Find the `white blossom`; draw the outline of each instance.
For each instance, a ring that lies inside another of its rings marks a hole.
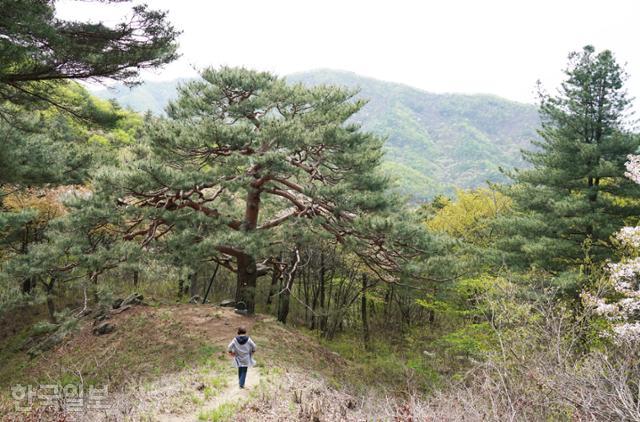
[[[604,299],[594,296],[587,292],[582,292],[581,295],[583,305],[587,308],[591,309],[594,313],[598,315],[605,316],[609,319],[617,319],[618,315],[619,308],[614,304],[606,303]]]
[[[635,258],[616,263],[609,263],[607,267],[614,290],[621,298],[609,301],[585,291],[581,293],[582,302],[585,307],[592,310],[597,315],[601,315],[614,323],[613,334],[616,341],[640,341],[640,322],[635,321],[640,313],[640,287],[638,281],[640,274],[640,258]]]
[[[637,183],[640,184],[640,156],[636,155],[628,155],[627,158],[628,160],[625,165],[628,172],[625,172],[625,176]]]
[[[608,269],[610,273],[612,281],[615,283],[616,290],[625,293],[631,289],[631,283],[637,280],[640,269],[640,257],[634,259],[617,263],[612,263],[608,264]]]
[[[628,226],[623,228],[616,234],[615,238],[623,244],[623,245],[635,248],[640,248],[640,227],[632,227]]]
[[[587,292],[583,292],[581,295],[584,306],[591,309],[595,314],[607,317],[608,319],[613,320],[619,319],[620,316],[619,311],[620,309],[618,305],[613,303],[607,303],[604,299],[594,296]]]
[[[635,298],[628,297],[618,301],[620,312],[623,316],[631,316],[637,313],[640,309],[640,302]]]
[[[640,257],[632,259],[627,259],[617,263],[611,263],[607,265],[614,291],[623,297],[616,301],[608,302],[602,298],[596,297],[588,292],[582,292],[581,296],[584,306],[593,310],[596,314],[604,316],[609,320],[618,322],[612,328],[617,341],[627,341],[636,342],[640,341],[640,322],[633,320],[638,318],[640,311],[640,289],[639,285],[640,265]],[[640,249],[640,227],[624,227],[615,236],[624,246]],[[627,155],[629,161],[625,164],[627,171],[624,175],[640,185],[640,155]],[[620,321],[634,321],[620,323]]]
[[[618,340],[622,340],[630,342],[636,342],[640,340],[640,322],[635,322],[633,323],[626,323],[617,325],[613,328],[615,335]]]

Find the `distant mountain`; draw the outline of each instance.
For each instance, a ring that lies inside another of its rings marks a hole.
[[[287,76],[288,80],[308,85],[333,84],[360,89],[359,97],[368,99],[369,103],[354,117],[366,129],[387,137],[385,168],[397,181],[398,188],[419,202],[440,193],[451,194],[455,187],[469,188],[484,185],[486,181],[505,181],[498,168],[525,167],[519,150],[531,148],[531,141],[538,138],[539,117],[535,106],[511,101],[489,95],[434,94],[404,85],[367,78],[348,72],[329,70],[318,70]],[[96,91],[95,94],[105,98],[114,98],[122,104],[138,111],[150,110],[155,113],[161,113],[168,100],[175,98],[176,86],[183,81],[150,82],[130,90],[123,87],[107,91]]]
[[[107,88],[101,88],[92,90],[93,95],[106,99],[115,99],[121,105],[139,112],[143,112],[150,111],[158,115],[164,113],[164,109],[168,102],[176,98],[178,85],[191,80],[186,78],[180,78],[168,81],[147,81],[140,85],[134,86],[130,88],[124,85],[117,85]]]

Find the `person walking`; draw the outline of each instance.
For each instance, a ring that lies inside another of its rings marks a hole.
[[[256,365],[253,355],[256,350],[256,346],[252,339],[247,334],[246,327],[240,326],[237,331],[237,335],[231,342],[228,347],[228,352],[233,358],[233,364],[238,370],[239,384],[240,388],[244,388],[248,369],[248,368]]]

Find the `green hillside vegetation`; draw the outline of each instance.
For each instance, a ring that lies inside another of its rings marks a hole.
[[[177,35],[163,12],[133,5],[128,19],[114,26],[62,19],[56,15],[56,1],[24,2],[4,1],[0,21],[0,264],[0,420],[5,421],[193,420],[230,421],[640,421],[640,286],[640,136],[631,119],[631,100],[626,93],[627,74],[611,52],[588,46],[569,54],[565,80],[553,94],[539,93],[540,139],[529,145],[539,115],[532,108],[488,96],[436,95],[343,72],[321,71],[285,77],[241,67],[204,68],[198,79],[182,83],[163,114],[137,113],[105,99],[95,99],[78,83],[97,80],[135,86],[141,69],[158,67],[177,58]],[[420,200],[455,186],[455,197],[439,195],[417,207],[397,193],[398,187]],[[509,183],[464,189],[501,176],[498,166],[520,166],[505,173]],[[143,90],[140,102],[161,103],[171,96],[171,87],[155,96]],[[386,174],[401,175],[395,189]],[[518,158],[518,146],[530,149]]]
[[[404,85],[362,77],[354,73],[330,70],[319,70],[291,75],[287,79],[292,82],[301,82],[307,85],[331,84],[360,89],[358,98],[367,99],[369,103],[353,118],[365,129],[386,137],[384,170],[394,179],[399,190],[418,202],[440,194],[453,195],[455,187],[473,188],[485,185],[487,181],[503,182],[507,179],[500,173],[500,167],[509,168],[525,166],[519,151],[530,148],[531,141],[538,139],[536,131],[539,125],[538,113],[533,105],[523,104],[488,95],[434,94]],[[122,86],[94,92],[98,96],[115,99],[121,104],[137,111],[149,110],[157,114],[161,113],[168,102],[177,95],[176,88],[184,79],[162,82],[147,82],[141,86],[130,88]]]

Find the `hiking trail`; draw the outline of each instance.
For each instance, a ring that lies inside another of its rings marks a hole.
[[[182,414],[161,414],[157,415],[157,420],[161,422],[184,422],[191,421],[208,420],[206,417],[202,419],[201,415],[206,415],[227,404],[240,404],[246,401],[249,397],[251,392],[257,388],[261,380],[261,374],[259,367],[254,367],[249,369],[244,390],[239,388],[237,374],[228,375],[226,387],[216,395],[212,397],[192,413]]]

